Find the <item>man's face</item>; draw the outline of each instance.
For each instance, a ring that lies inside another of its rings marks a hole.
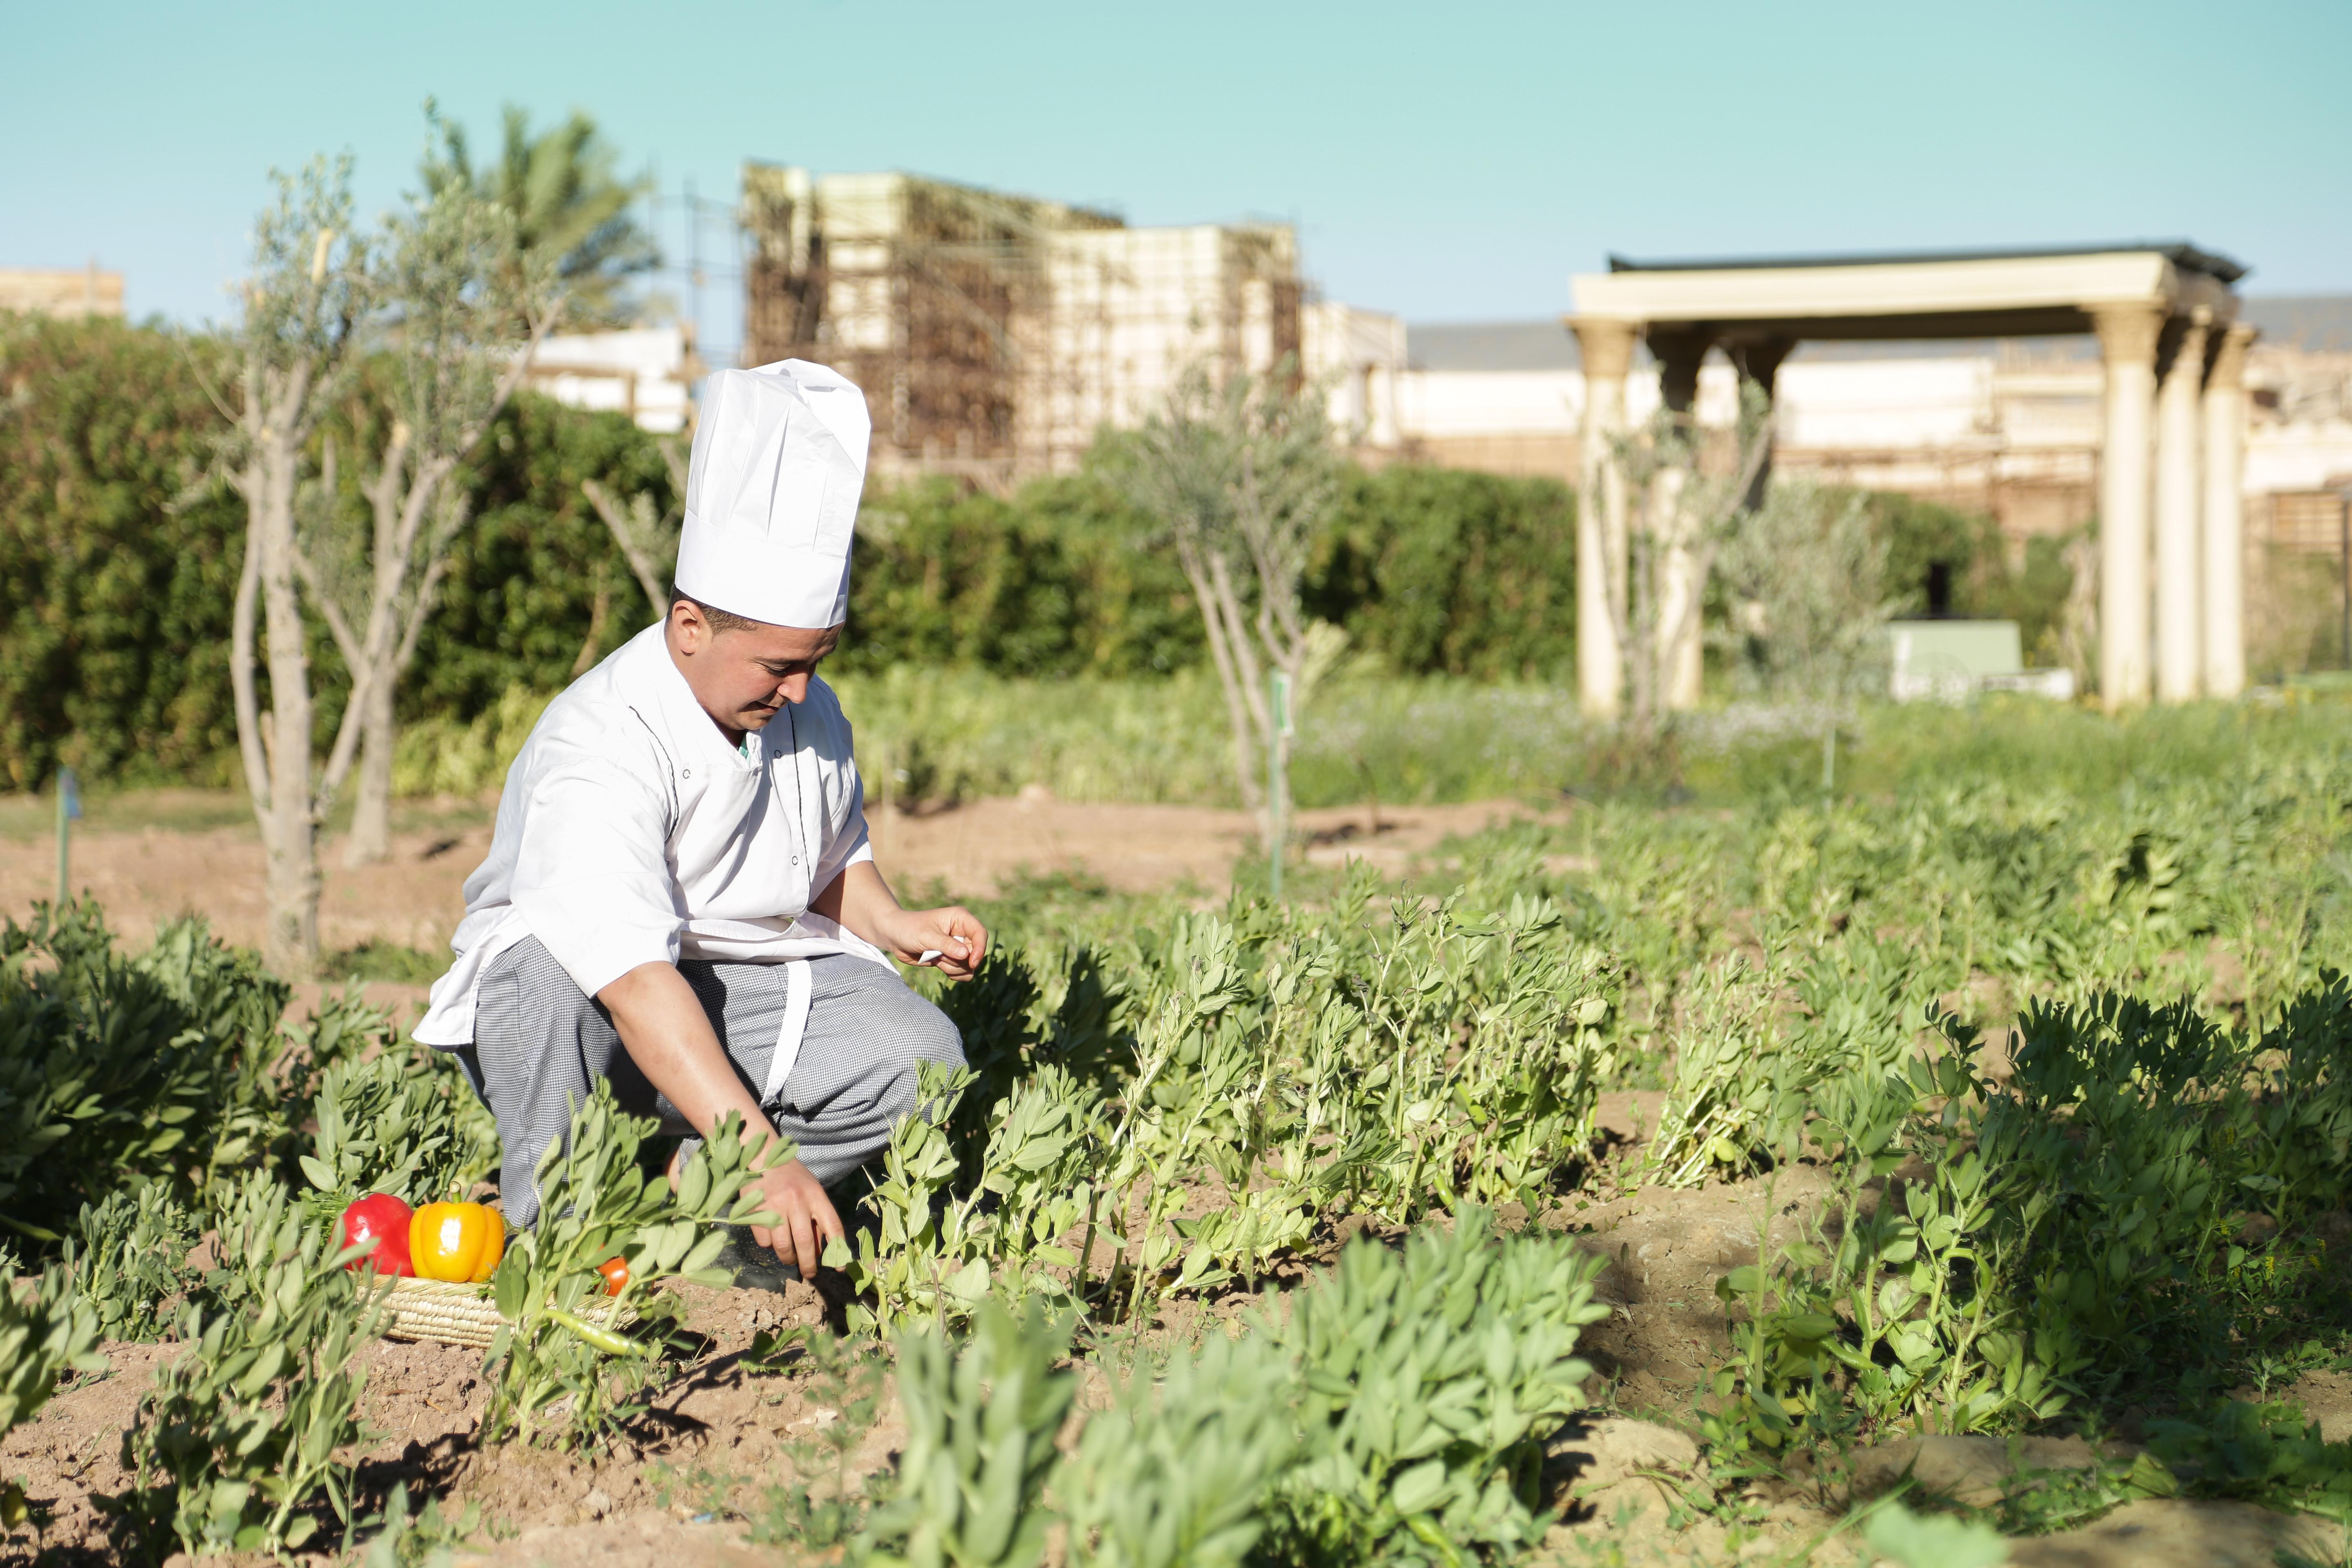
[[[803,701],[814,668],[837,647],[841,626],[818,630],[766,626],[716,631],[694,605],[681,601],[672,605],[667,637],[674,659],[703,709],[727,731],[760,731],[785,704]]]

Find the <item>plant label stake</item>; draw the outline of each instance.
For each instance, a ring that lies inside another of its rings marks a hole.
[[[69,897],[69,824],[83,816],[75,771],[70,766],[59,768],[56,830],[57,839],[57,873],[56,905],[61,910]]]
[[[1281,901],[1286,822],[1285,742],[1293,732],[1290,707],[1291,679],[1286,673],[1276,671],[1269,675],[1270,717],[1268,746],[1270,889],[1273,901]]]

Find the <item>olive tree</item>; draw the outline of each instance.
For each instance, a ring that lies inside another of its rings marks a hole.
[[[1097,468],[1173,549],[1192,591],[1229,711],[1237,790],[1252,810],[1266,805],[1257,769],[1271,747],[1289,748],[1271,707],[1266,677],[1276,671],[1289,677],[1293,713],[1304,709],[1312,689],[1346,645],[1345,632],[1304,614],[1300,581],[1314,533],[1337,503],[1346,462],[1334,445],[1322,387],[1297,382],[1286,363],[1265,373],[1217,378],[1197,365],[1181,376],[1163,405],[1135,431],[1105,437],[1097,450]]]
[[[463,492],[449,481],[523,379],[531,353],[558,318],[563,300],[551,268],[516,244],[512,218],[457,182],[415,199],[372,235],[360,233],[353,216],[348,158],[278,178],[278,198],[257,221],[254,261],[232,340],[237,370],[223,464],[247,508],[247,545],[232,616],[231,679],[241,762],[266,851],[266,958],[281,974],[307,974],[319,958],[319,831],[357,764],[361,779],[351,858],[379,858],[387,847],[396,680],[412,661],[467,510]],[[352,429],[381,432],[362,456],[359,506],[346,504],[337,445],[321,435],[331,415],[358,395],[362,363],[375,370],[387,418],[350,420]],[[319,721],[307,651],[304,598],[325,624],[351,678],[351,690],[322,758],[312,742]],[[266,668],[269,709],[260,705]]]
[[[299,176],[278,175],[278,196],[257,224],[253,268],[232,338],[236,381],[223,407],[231,423],[220,459],[247,511],[245,548],[232,614],[230,672],[240,759],[265,852],[266,960],[281,973],[305,973],[316,961],[320,881],[316,849],[322,792],[311,745],[314,709],[297,578],[296,512],[314,435],[352,374],[358,343],[375,308],[378,284],[365,240],[354,233],[348,158],[313,161]],[[266,658],[270,708],[260,707],[258,675]],[[323,794],[330,799],[341,781],[331,768]]]
[[[1801,479],[1772,484],[1760,505],[1721,551],[1718,570],[1730,619],[1721,639],[1737,657],[1737,667],[1753,687],[1770,696],[1839,703],[1884,680],[1885,628],[1902,603],[1887,592],[1888,545],[1860,492],[1833,490]]]
[[[1706,594],[1718,554],[1751,514],[1771,442],[1769,402],[1751,383],[1744,386],[1738,416],[1730,431],[1709,433],[1691,411],[1663,408],[1640,428],[1611,439],[1603,461],[1590,465],[1584,504],[1601,513],[1622,497],[1624,552],[1603,552],[1612,630],[1626,676],[1625,729],[1638,750],[1653,749],[1662,738],[1665,706],[1676,667],[1698,635]]]
[[[663,508],[649,491],[637,490],[624,498],[595,479],[582,480],[583,494],[614,537],[656,616],[665,616],[669,603],[668,587],[676,562],[687,487],[688,456],[683,437],[668,438],[657,443],[671,481],[669,504]]]
[[[381,859],[388,853],[397,683],[411,665],[446,571],[450,548],[467,520],[467,496],[451,476],[480,443],[527,374],[532,354],[562,313],[563,297],[551,258],[520,246],[512,216],[462,181],[439,182],[383,226],[374,337],[389,414],[360,484],[364,509],[346,507],[331,473],[333,447],[297,536],[297,567],[352,676],[352,695],[327,763],[325,798],[330,803],[358,752],[358,791],[344,858],[351,866]]]

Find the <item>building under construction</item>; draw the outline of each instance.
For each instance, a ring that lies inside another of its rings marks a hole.
[[[748,237],[745,363],[804,357],[835,366],[865,388],[873,416],[872,467],[881,473],[951,472],[993,487],[1074,467],[1102,425],[1134,425],[1160,405],[1186,368],[1199,363],[1216,376],[1302,362],[1302,290],[1294,231],[1283,224],[1135,228],[1105,213],[900,174],[829,174],[756,163],[744,166],[742,222]]]

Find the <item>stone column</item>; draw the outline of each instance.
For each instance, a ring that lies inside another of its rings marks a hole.
[[[1693,613],[1677,633],[1676,626],[1694,602],[1704,597],[1706,584],[1698,580],[1697,563],[1685,546],[1670,545],[1664,559],[1659,597],[1659,638],[1664,706],[1675,711],[1696,709],[1703,694],[1703,630],[1699,615]],[[1669,331],[1653,329],[1647,339],[1660,366],[1662,400],[1668,412],[1691,417],[1696,440],[1695,407],[1700,369],[1712,338],[1701,329],[1683,328]],[[1674,483],[1679,477],[1671,472],[1660,476],[1662,482]]]
[[[2161,341],[2170,355],[2161,365],[2157,402],[2155,478],[2156,696],[2166,703],[2191,701],[2200,694],[2202,662],[2200,500],[2199,405],[2204,376],[2209,312],[2200,308],[2194,316],[2172,321]]]
[[[1623,476],[1612,458],[1611,441],[1623,433],[1626,420],[1625,386],[1639,323],[1598,318],[1576,318],[1568,321],[1579,342],[1586,393],[1579,458],[1583,477],[1577,515],[1577,649],[1580,705],[1587,718],[1613,721],[1622,710],[1625,674],[1614,624],[1627,615],[1627,540]]]
[[[2257,334],[2253,326],[2234,323],[2212,333],[2202,413],[2204,457],[2203,562],[2203,690],[2208,697],[2230,700],[2244,689],[2242,457],[2246,419],[2243,374],[2247,349]]]
[[[2104,429],[2100,469],[2099,676],[2102,703],[2110,711],[2146,702],[2150,695],[2148,515],[2151,420],[2158,342],[2165,313],[2159,305],[2102,306],[2092,310],[2105,367]]]

